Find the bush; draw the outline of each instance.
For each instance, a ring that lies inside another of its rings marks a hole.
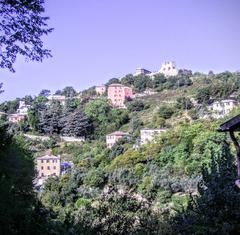
[[[174,111],[172,107],[166,106],[161,106],[158,111],[159,118],[160,117],[166,119],[172,118],[171,117],[174,113]]]
[[[144,109],[144,105],[143,101],[139,100],[135,100],[131,102],[129,102],[127,103],[127,107],[130,112],[138,111],[142,111]]]
[[[75,202],[75,206],[78,208],[86,207],[90,207],[91,205],[91,200],[89,199],[84,198],[80,198]]]

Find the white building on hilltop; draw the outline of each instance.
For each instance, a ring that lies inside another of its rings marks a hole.
[[[133,76],[146,75],[152,74],[150,73],[152,72],[143,68],[136,68],[135,73],[134,72]]]
[[[17,113],[20,114],[27,115],[28,111],[30,107],[30,105],[26,105],[25,102],[26,101],[19,101],[19,106],[17,110]]]
[[[163,63],[162,62],[161,69],[160,67],[159,73],[161,73],[165,75],[167,77],[172,76],[176,76],[178,73],[178,71],[176,67],[176,63],[173,61],[167,61]]]
[[[215,101],[210,105],[208,109],[211,111],[212,111],[212,117],[217,119],[222,118],[228,114],[239,104],[236,100],[232,99],[227,99],[225,100]]]
[[[156,137],[161,135],[161,134],[166,132],[167,130],[168,129],[161,128],[159,129],[142,129],[140,132],[141,138],[141,142],[140,140],[141,145],[144,144],[145,144],[154,140],[155,137],[156,139]]]

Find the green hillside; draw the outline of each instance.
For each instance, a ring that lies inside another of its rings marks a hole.
[[[136,95],[150,89],[156,94],[136,98],[125,103],[127,109],[118,109],[111,107],[106,97],[95,96],[93,87],[79,94],[71,86],[57,93],[68,97],[66,104],[62,105],[56,101],[48,102],[43,92],[38,96],[34,98],[26,96],[22,99],[31,106],[28,115],[28,120],[15,124],[8,124],[8,135],[14,134],[30,148],[35,157],[39,156],[50,150],[55,155],[61,154],[63,160],[74,162],[74,168],[58,178],[49,178],[43,188],[38,194],[39,199],[49,216],[49,227],[54,226],[56,234],[143,234],[147,231],[151,234],[232,234],[239,229],[236,207],[226,199],[230,198],[238,205],[239,190],[235,188],[234,183],[236,176],[236,166],[233,158],[234,150],[227,135],[216,131],[219,125],[229,118],[239,113],[239,108],[235,108],[225,119],[215,120],[209,116],[209,119],[201,119],[201,111],[206,110],[211,101],[233,97],[239,99],[240,74],[227,72],[215,75],[193,74],[181,72],[178,76],[166,78],[162,75],[156,76],[152,79],[144,76],[133,77],[129,75],[121,79],[112,79],[106,84],[121,83],[132,87]],[[164,128],[168,130],[150,143],[143,145],[137,145],[142,128]],[[105,135],[118,130],[129,132],[132,138],[124,138],[120,140],[110,149],[106,148]],[[59,141],[61,135],[76,136],[85,136],[87,141],[80,143],[71,143]],[[15,112],[18,100],[2,103],[0,110],[10,114]],[[23,137],[24,133],[50,137],[50,141],[33,140]],[[187,224],[186,233],[182,233],[183,226]],[[215,208],[211,209],[213,203],[217,204]],[[207,222],[202,217],[204,212]],[[219,213],[212,211],[217,209]]]

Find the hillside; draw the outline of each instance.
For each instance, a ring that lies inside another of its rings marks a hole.
[[[238,105],[225,117],[217,120],[212,117],[209,108],[212,102],[230,98],[234,96],[235,100],[239,99],[240,74],[227,72],[215,75],[193,74],[180,74],[175,77],[166,78],[162,75],[157,76],[150,80],[146,76],[125,77],[120,81],[112,78],[107,84],[120,83],[132,87],[136,94],[141,94],[150,89],[154,94],[135,98],[126,102],[126,109],[119,109],[110,105],[105,95],[96,97],[94,88],[78,93],[70,86],[57,94],[68,97],[63,105],[55,100],[49,102],[43,91],[39,96],[33,98],[27,96],[22,99],[31,107],[28,111],[28,119],[12,124],[8,122],[8,133],[18,136],[34,154],[35,158],[49,152],[55,155],[60,155],[63,161],[74,162],[74,167],[58,178],[50,177],[38,194],[42,205],[53,213],[50,217],[59,223],[56,227],[56,231],[63,229],[60,224],[69,224],[65,231],[69,231],[70,227],[76,231],[83,228],[91,234],[102,228],[103,234],[123,234],[127,230],[140,233],[145,226],[155,225],[153,229],[161,230],[161,234],[172,234],[181,219],[181,214],[188,214],[193,200],[200,200],[201,196],[208,197],[204,187],[210,184],[206,174],[214,173],[214,166],[218,165],[218,181],[214,181],[217,190],[222,181],[231,184],[236,176],[235,166],[231,165],[231,178],[225,179],[226,172],[230,168],[221,168],[230,158],[225,157],[234,153],[234,149],[229,147],[230,140],[228,136],[216,131],[220,123],[240,112]],[[155,140],[143,145],[139,144],[140,130],[145,128],[165,128],[167,131],[158,136]],[[124,131],[129,133],[132,138],[122,138],[111,148],[106,148],[106,135],[115,131]],[[0,106],[0,110],[10,114],[16,112],[19,100],[4,102]],[[86,141],[75,143],[61,141],[60,136],[86,137]],[[31,139],[23,137],[23,133],[40,136],[49,136],[50,140]],[[208,118],[201,118],[201,110],[208,112]],[[212,190],[213,198],[219,196],[219,192]],[[120,221],[126,224],[122,228]],[[220,195],[225,196],[226,190]],[[220,220],[224,218],[215,216]]]

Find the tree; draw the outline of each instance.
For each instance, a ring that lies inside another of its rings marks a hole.
[[[167,81],[167,80],[164,75],[164,74],[159,73],[159,74],[154,75],[153,82],[153,87],[156,88],[160,86]]]
[[[89,118],[98,125],[102,125],[106,126],[107,125],[109,121],[108,116],[111,108],[108,102],[105,98],[103,98],[101,99],[93,100],[86,104],[85,109],[86,110],[84,110],[88,118]]]
[[[63,95],[67,97],[74,97],[76,94],[77,93],[73,87],[69,86],[68,86],[64,88],[62,92],[62,96]]]
[[[65,125],[62,130],[61,132],[70,136],[77,136],[75,137],[85,136],[89,135],[92,129],[91,127],[92,127],[89,120],[84,113],[85,112],[81,109],[77,109],[76,111],[69,116],[67,117],[65,121]]]
[[[237,170],[234,164],[234,159],[230,152],[229,145],[222,137],[222,141],[218,143],[219,149],[217,155],[215,150],[210,148],[211,160],[209,167],[205,165],[202,170],[202,179],[198,186],[198,195],[195,199],[193,196],[185,212],[178,213],[173,219],[174,231],[178,234],[228,234],[238,234],[240,230],[239,220],[240,216],[239,210],[240,204],[240,191],[234,184],[237,174]]]
[[[127,107],[130,112],[138,111],[142,111],[144,109],[144,105],[143,101],[139,100],[134,100],[130,102],[127,102]]]
[[[47,89],[44,89],[40,91],[39,96],[48,97],[51,93],[51,91]]]
[[[146,88],[151,88],[153,87],[153,83],[151,78],[148,76],[142,75],[138,75],[140,76],[135,77],[134,82],[134,87],[137,92],[142,92],[146,90]]]
[[[39,130],[43,133],[49,134],[51,135],[55,134],[59,134],[62,127],[60,124],[60,118],[62,114],[62,108],[59,101],[53,101],[47,109],[43,110],[43,112],[41,113],[38,126],[39,126]]]
[[[48,28],[46,22],[48,18],[41,15],[44,13],[44,8],[43,6],[44,0],[31,0],[27,1],[13,0],[0,0],[0,42],[1,46],[0,61],[0,67],[5,68],[13,72],[15,71],[13,65],[15,62],[18,55],[22,55],[26,60],[37,61],[41,61],[46,57],[51,57],[50,50],[44,49],[43,44],[41,38],[51,32],[54,29]]]
[[[129,74],[127,75],[121,79],[121,84],[127,86],[132,86],[134,83],[134,76],[131,74]]]
[[[170,118],[174,113],[174,111],[172,107],[167,106],[163,105],[165,106],[161,106],[158,111],[159,118],[160,117],[166,119]]]
[[[109,85],[117,83],[120,84],[121,83],[119,79],[117,78],[111,78],[107,83],[106,85]]]
[[[181,110],[185,110],[183,109],[187,110],[191,109],[193,106],[193,105],[190,99],[185,97],[179,97],[177,100],[177,102],[176,107]]]

